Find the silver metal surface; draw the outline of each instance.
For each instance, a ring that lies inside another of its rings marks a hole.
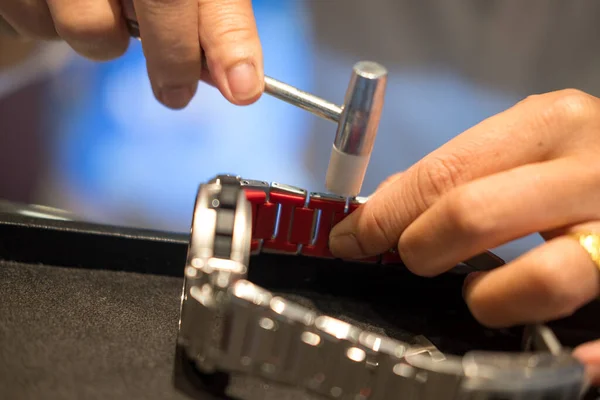
[[[270,77],[265,76],[265,92],[274,97],[312,113],[322,118],[338,123],[342,112],[342,107],[308,93]]]
[[[222,371],[237,377],[244,376],[256,382],[252,390],[235,391],[235,397],[250,400],[264,399],[264,387],[281,385],[309,399],[354,400],[466,400],[517,399],[540,400],[548,398],[566,400],[579,398],[585,381],[583,366],[559,347],[544,326],[533,326],[529,332],[533,340],[526,342],[541,348],[522,353],[470,352],[463,357],[442,354],[426,337],[417,337],[414,344],[405,343],[367,331],[329,316],[318,314],[272,293],[246,280],[247,268],[236,260],[212,258],[213,249],[197,247],[208,246],[211,240],[191,238],[191,255],[206,255],[199,264],[197,256],[189,258],[186,267],[179,336],[178,340],[202,372]],[[195,212],[193,236],[207,236],[214,226],[204,202],[220,185],[201,185]],[[247,221],[249,211],[242,200],[235,212],[237,218]],[[249,239],[252,234],[249,230],[243,233]]]
[[[354,65],[350,83],[347,90],[342,113],[334,141],[334,146],[343,153],[353,155],[367,155],[371,153],[376,136],[383,106],[387,81],[387,70],[381,65],[375,62],[363,61]]]

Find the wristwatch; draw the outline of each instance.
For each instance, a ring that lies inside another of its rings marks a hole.
[[[586,387],[584,368],[559,342],[550,329],[542,325],[531,327],[527,330],[524,352],[516,353],[472,351],[461,357],[431,351],[359,328],[330,316],[320,314],[274,294],[246,279],[251,255],[260,252],[280,252],[305,257],[332,257],[327,246],[328,235],[332,226],[366,201],[359,198],[346,199],[325,194],[308,193],[304,190],[286,185],[245,179],[231,175],[220,175],[199,187],[194,210],[184,277],[177,344],[198,371],[204,374],[224,374],[232,378],[246,377],[256,384],[253,390],[237,391],[233,388],[225,389],[229,396],[246,400],[264,399],[264,387],[281,387],[308,399],[378,400],[407,399],[423,400],[576,399],[581,397]],[[401,265],[398,255],[391,251],[365,261]],[[499,261],[488,253],[486,268]],[[481,259],[464,265],[468,268],[481,267]]]

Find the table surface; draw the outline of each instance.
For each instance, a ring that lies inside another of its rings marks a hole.
[[[178,267],[185,255],[185,240],[120,231],[107,233],[79,227],[61,226],[57,229],[6,220],[0,224],[0,259],[20,261],[0,261],[0,397],[8,399],[189,399],[174,383],[176,368],[175,346],[183,268]],[[433,279],[419,278],[402,269],[293,256],[265,255],[252,257],[249,280],[309,307],[373,331],[406,341],[419,334],[425,335],[444,352],[460,354],[473,349],[515,351],[521,346],[521,328],[498,331],[486,330],[472,318],[461,296],[462,276],[449,274]],[[572,346],[598,336],[600,322],[596,317],[600,308],[595,304],[552,326],[564,344]],[[195,392],[196,399],[213,399],[207,392]],[[266,397],[285,400],[287,396],[278,394]]]
[[[0,393],[10,399],[184,399],[188,397],[173,387],[172,376],[181,284],[181,278],[129,272],[82,269],[4,262],[0,267]],[[410,340],[412,330],[400,328],[403,324],[390,318],[380,306],[361,301],[308,293],[299,296],[296,292],[295,300],[352,322],[364,316],[373,330],[392,335],[400,339]],[[427,335],[430,339],[458,351],[465,350],[474,341],[485,342],[485,331],[477,332],[472,328],[472,340],[449,341],[450,332]],[[428,316],[419,312],[419,306],[397,311],[396,318],[402,319],[414,329],[427,324]],[[517,345],[518,338],[508,335],[499,337],[496,344],[509,348]],[[429,325],[429,331],[434,331],[439,322]]]

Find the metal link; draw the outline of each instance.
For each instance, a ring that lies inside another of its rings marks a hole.
[[[279,325],[279,330],[275,352],[276,356],[272,362],[273,370],[269,375],[274,380],[286,383],[295,383],[298,372],[296,361],[301,353],[300,348],[302,345],[302,336],[306,330],[312,326],[316,317],[315,313],[305,308],[288,301],[280,297],[274,297],[270,303],[270,308],[272,317]]]
[[[253,336],[252,327],[256,327],[257,315],[260,314],[260,308],[267,306],[272,296],[271,293],[245,280],[240,280],[234,284],[231,290],[232,295],[229,307],[224,314],[225,325],[227,328],[221,343],[223,354],[220,365],[223,369],[235,371],[248,372],[252,371],[252,358],[250,352],[251,343],[249,343]]]
[[[294,228],[295,221],[294,220],[295,210],[305,208],[307,200],[307,191],[303,189],[274,182],[271,185],[269,195],[269,202],[277,205],[277,214],[274,229],[273,237],[263,243],[262,252],[275,253],[298,254],[300,250],[301,243],[294,243],[290,241],[290,235]]]

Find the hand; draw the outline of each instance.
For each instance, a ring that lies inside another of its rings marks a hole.
[[[330,248],[337,257],[360,258],[376,255],[396,245],[407,267],[417,275],[432,276],[445,272],[461,261],[513,240],[538,232],[546,239],[545,243],[504,266],[492,271],[468,276],[464,287],[465,299],[473,315],[485,326],[500,327],[551,320],[567,316],[600,295],[600,270],[577,241],[564,235],[569,232],[583,230],[600,232],[600,99],[573,89],[529,97],[508,110],[478,124],[430,154],[406,171],[389,178],[364,205],[336,226],[331,233]],[[600,383],[600,341],[579,347],[574,354],[586,363],[596,383]]]
[[[262,52],[253,13],[251,0],[133,0],[140,27],[142,43],[147,62],[148,71],[153,90],[157,99],[170,108],[178,109],[186,106],[195,94],[201,75],[202,48],[204,49],[211,75],[210,79],[227,99],[235,104],[242,105],[253,103],[260,97],[263,89],[263,75]],[[121,56],[127,49],[130,38],[124,21],[123,8],[119,0],[1,0],[0,5],[0,15],[19,35],[40,39],[62,38],[80,55],[95,60],[109,60]]]

